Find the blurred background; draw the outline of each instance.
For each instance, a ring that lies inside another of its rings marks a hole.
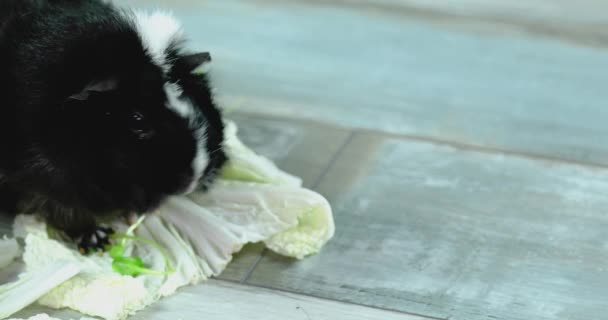
[[[305,184],[327,196],[336,211],[337,235],[319,255],[297,262],[281,258],[253,245],[238,257],[220,279],[248,287],[265,288],[394,312],[384,319],[606,319],[608,291],[608,105],[608,2],[601,0],[445,0],[321,0],[299,1],[259,0],[172,1],[120,0],[121,4],[142,8],[169,8],[181,20],[194,48],[212,52],[213,61],[211,73],[218,100],[228,115],[239,123],[243,140],[287,170],[304,178]],[[300,312],[290,318],[307,319]]]

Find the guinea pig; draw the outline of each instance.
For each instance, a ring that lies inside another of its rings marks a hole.
[[[51,226],[63,232],[77,242],[82,250],[99,249],[108,243],[108,233],[112,231],[98,225],[104,219],[118,214],[147,213],[160,206],[167,197],[207,188],[228,158],[223,149],[223,125],[221,112],[214,102],[207,75],[192,72],[210,60],[210,54],[187,51],[181,26],[171,15],[160,12],[150,14],[118,8],[104,0],[0,0],[0,211],[38,214]]]

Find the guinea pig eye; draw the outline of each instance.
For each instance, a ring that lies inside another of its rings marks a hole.
[[[136,112],[131,113],[129,121],[129,125],[130,129],[135,136],[139,139],[148,139],[153,135],[153,131],[148,122],[145,116],[140,112],[134,111]]]

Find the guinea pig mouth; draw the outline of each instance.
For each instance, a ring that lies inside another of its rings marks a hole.
[[[166,199],[172,196],[177,196],[190,194],[199,188],[200,178],[195,175],[191,172],[170,176],[158,177],[157,181],[150,185],[133,185],[131,188],[131,202],[130,206],[132,210],[138,213],[145,213],[153,211],[160,207]]]
[[[201,189],[203,181],[202,179],[202,175],[200,176],[193,177],[193,178],[188,187],[186,190],[185,194],[188,194],[196,191],[200,189]]]
[[[185,195],[189,194],[197,190],[199,186],[200,182],[200,177],[190,176],[188,180],[184,180],[186,181],[185,185],[181,190],[180,194]]]
[[[197,189],[198,185],[198,177],[191,172],[180,174],[170,180],[167,180],[165,186],[169,187],[165,191],[164,197],[178,195],[185,195],[191,193]],[[173,182],[167,182],[172,180]]]
[[[131,210],[141,214],[148,213],[155,210],[162,205],[162,202],[170,195],[167,193],[146,191],[143,187],[139,187],[132,188],[132,198],[130,206]]]

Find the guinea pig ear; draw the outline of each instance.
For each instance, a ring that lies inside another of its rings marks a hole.
[[[176,65],[178,65],[181,70],[186,70],[191,73],[201,66],[212,61],[211,56],[209,52],[199,52],[201,53],[188,54],[179,56],[177,60]]]
[[[68,97],[68,101],[86,101],[89,97],[92,92],[106,92],[114,90],[118,87],[118,80],[110,78],[112,79],[105,79],[107,80],[97,81],[93,82],[88,85],[81,91]]]

